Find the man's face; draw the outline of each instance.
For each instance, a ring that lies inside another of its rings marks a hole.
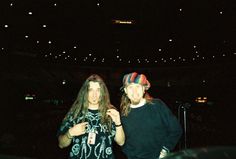
[[[100,98],[100,93],[101,95],[100,88],[100,84],[98,82],[94,82],[90,81],[89,83],[88,98],[89,104],[95,105],[99,104]]]
[[[141,100],[142,98],[143,100],[144,91],[145,89],[143,88],[145,87],[139,84],[132,83],[130,84],[127,86],[126,86],[124,90],[131,102],[131,104],[138,105]]]

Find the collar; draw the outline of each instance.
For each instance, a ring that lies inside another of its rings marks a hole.
[[[138,102],[140,103],[136,105],[130,104],[131,109],[132,108],[137,108],[145,105],[146,101],[146,99],[144,98],[140,100],[142,101]]]

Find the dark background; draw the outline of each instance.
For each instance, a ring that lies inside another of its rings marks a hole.
[[[236,142],[234,120],[236,110],[235,105],[235,86],[236,26],[236,4],[234,0],[220,0],[216,1],[210,0],[183,0],[179,1],[161,0],[121,1],[107,0],[82,0],[78,1],[72,0],[46,0],[23,0],[19,1],[1,0],[0,5],[0,137],[0,154],[43,159],[56,158],[66,158],[68,149],[58,149],[56,133],[61,121],[75,99],[82,84],[90,74],[96,73],[102,76],[109,89],[112,103],[119,109],[121,93],[120,88],[123,75],[129,72],[134,71],[145,74],[151,83],[150,94],[154,97],[162,99],[179,119],[183,126],[183,110],[180,106],[187,103],[190,107],[186,109],[187,118],[187,137],[186,144],[187,148],[209,147],[216,146],[235,146]],[[119,147],[115,144],[115,153],[118,158],[124,158]],[[184,137],[176,147],[175,151],[184,150]],[[207,103],[198,103],[194,100],[198,97],[207,97]],[[115,24],[114,20],[132,21],[132,24]],[[33,96],[35,100],[25,100],[25,96]]]
[[[149,92],[152,96],[162,99],[169,107],[182,123],[183,129],[183,110],[180,106],[187,103],[190,107],[186,108],[187,118],[187,138],[186,143],[187,148],[193,148],[217,146],[235,146],[236,142],[234,125],[235,104],[234,106],[235,92],[235,79],[234,64],[214,65],[208,65],[181,67],[143,68],[107,68],[81,67],[46,65],[29,66],[26,62],[15,66],[7,64],[1,66],[3,71],[6,71],[1,78],[1,113],[0,152],[4,154],[22,156],[27,156],[37,158],[66,158],[68,149],[60,149],[57,144],[56,132],[60,125],[61,121],[75,99],[80,88],[85,79],[92,73],[97,73],[103,77],[109,89],[112,103],[119,109],[121,93],[120,88],[123,75],[128,72],[135,71],[146,74],[148,79],[152,85]],[[184,150],[184,135],[176,147],[175,151]],[[195,103],[196,97],[207,97],[207,103]],[[115,152],[119,159],[123,157],[119,146],[115,145]],[[35,97],[33,101],[24,100],[27,94]],[[66,85],[61,83],[66,80]]]

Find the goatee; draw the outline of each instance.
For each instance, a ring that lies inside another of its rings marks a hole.
[[[131,104],[133,105],[137,105],[141,102],[139,101],[131,101]]]

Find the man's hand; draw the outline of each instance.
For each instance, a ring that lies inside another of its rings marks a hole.
[[[70,135],[73,136],[78,136],[86,133],[86,128],[88,124],[88,122],[82,122],[84,123],[80,123],[75,125],[71,128],[68,130]]]
[[[159,159],[164,158],[166,155],[167,157],[168,152],[164,149],[162,149],[159,156]]]
[[[117,125],[120,125],[121,123],[120,119],[120,115],[118,111],[115,109],[108,109],[107,111],[107,115],[111,117],[113,122]]]

